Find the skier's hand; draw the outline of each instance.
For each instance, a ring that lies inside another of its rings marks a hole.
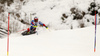
[[[46,29],[49,29],[47,28],[49,27],[45,26]]]

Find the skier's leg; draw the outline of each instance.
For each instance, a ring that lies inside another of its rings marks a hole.
[[[30,33],[30,29],[28,28],[27,30],[27,34],[29,34]]]
[[[27,34],[30,34],[30,32],[33,28],[31,25],[30,28],[27,29]]]
[[[36,33],[36,28],[32,27],[31,31],[29,32],[32,34]]]
[[[29,35],[30,33],[30,29],[28,27],[27,30],[22,33],[22,35]]]
[[[35,33],[36,29],[36,28],[34,28],[33,30]]]

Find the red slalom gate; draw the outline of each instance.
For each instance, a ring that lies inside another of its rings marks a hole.
[[[96,10],[95,13],[95,33],[94,44],[94,52],[96,52],[96,36],[97,24],[97,19]]]
[[[7,56],[9,56],[9,23],[10,17],[10,13],[8,13],[8,32],[7,43]]]

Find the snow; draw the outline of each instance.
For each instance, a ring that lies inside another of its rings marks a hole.
[[[10,37],[9,41],[10,40],[9,56],[100,56],[99,51],[100,53],[100,37],[99,39],[100,35],[100,25],[98,25],[97,28],[97,41],[96,52],[94,52],[94,29],[95,27],[93,26],[79,29],[69,30],[58,30],[56,31],[52,30],[48,31],[50,30],[45,30],[45,32],[43,33],[35,34],[27,36],[21,36],[20,34],[14,33],[16,34],[11,34]],[[5,39],[0,39],[0,56],[6,56],[7,50],[6,52],[7,48],[7,38],[3,38]]]
[[[87,13],[89,12],[87,10],[90,5],[90,2],[94,1],[92,0],[24,0],[24,2],[21,2],[17,0],[15,0],[13,4],[9,7],[5,5],[6,8],[5,9],[6,11],[4,12],[5,16],[3,18],[1,13],[0,15],[1,19],[2,20],[0,22],[2,27],[7,28],[7,23],[8,20],[5,18],[9,17],[7,15],[9,11],[11,11],[16,14],[11,14],[10,17],[10,29],[13,33],[14,32],[18,31],[17,32],[10,35],[10,41],[9,56],[100,56],[99,52],[100,52],[100,33],[100,25],[97,26],[97,43],[96,52],[94,52],[94,39],[95,33],[94,26],[92,26],[94,21],[95,16],[92,16],[88,14],[84,16],[85,17],[81,20],[73,20],[73,16],[75,15],[72,15],[70,10],[73,6],[74,7],[80,11],[83,11]],[[41,22],[45,23],[48,27],[50,29],[45,29],[45,27],[39,27],[37,28],[38,34],[39,35],[35,34],[27,36],[20,36],[21,32],[18,32],[19,31],[21,31],[21,29],[27,29],[28,27],[28,25],[22,24],[19,20],[23,19],[26,22],[30,23],[31,21],[35,16],[37,16]],[[0,39],[0,56],[6,56],[7,54],[7,37],[5,38]],[[63,13],[64,13],[69,16],[67,17],[69,18],[65,19],[65,23],[62,23],[62,22],[61,18]],[[87,28],[78,29],[76,28],[80,28],[80,24],[81,24],[84,23],[84,26]],[[100,18],[97,14],[97,24],[100,24]],[[17,12],[21,17],[19,18],[14,15],[16,15]],[[100,4],[100,0],[96,0],[96,3]],[[26,2],[25,5],[23,5],[21,4],[25,2]],[[30,16],[30,14],[34,14],[32,13],[36,14]],[[88,19],[91,22],[87,22]],[[2,22],[5,21],[6,23]],[[73,30],[70,29],[73,28]],[[86,27],[89,26],[91,27]],[[0,36],[1,38],[1,34]],[[99,10],[100,12],[100,9]]]

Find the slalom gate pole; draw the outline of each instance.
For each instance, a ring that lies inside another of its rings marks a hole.
[[[97,24],[97,19],[96,10],[95,13],[95,34],[94,45],[94,52],[96,52],[96,36]]]
[[[8,32],[7,43],[7,56],[9,56],[9,23],[10,17],[10,13],[8,13]]]

